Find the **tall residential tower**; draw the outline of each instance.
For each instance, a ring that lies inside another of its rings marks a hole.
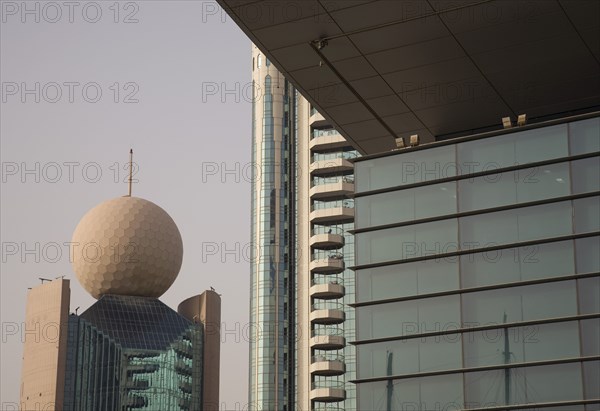
[[[348,383],[354,374],[354,349],[345,342],[353,339],[353,309],[346,305],[353,302],[353,275],[348,268],[353,265],[353,241],[349,232],[353,227],[354,216],[353,201],[350,197],[354,189],[352,159],[358,154],[291,85],[260,51],[253,45],[253,88],[256,94],[253,102],[252,119],[254,177],[252,191],[252,241],[256,256],[251,267],[251,322],[254,333],[250,341],[250,377],[249,406],[262,410],[321,409],[328,402],[327,409],[354,409],[354,386]]]

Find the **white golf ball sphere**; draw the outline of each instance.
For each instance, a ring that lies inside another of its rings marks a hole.
[[[106,201],[93,208],[82,218],[74,232],[72,240],[72,266],[81,284],[93,297],[98,298],[104,294],[113,294],[152,297],[160,297],[175,281],[181,267],[183,254],[183,247],[181,235],[174,221],[162,208],[151,202],[140,198],[125,196]]]

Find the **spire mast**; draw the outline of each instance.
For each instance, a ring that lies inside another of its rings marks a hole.
[[[128,196],[131,197],[132,193],[132,179],[133,165],[132,167],[133,161],[133,151],[134,150],[130,149],[129,168],[128,188]]]

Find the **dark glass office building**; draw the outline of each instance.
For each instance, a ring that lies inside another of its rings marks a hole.
[[[155,298],[114,295],[105,295],[80,316],[70,314],[68,324],[64,410],[81,411],[112,410],[202,410],[202,399],[203,329],[201,324],[192,323]]]
[[[356,159],[356,222],[355,237],[357,382],[358,410],[478,410],[535,409],[589,411],[600,409],[600,118],[598,113],[428,144]]]

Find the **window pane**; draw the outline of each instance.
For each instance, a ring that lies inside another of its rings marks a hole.
[[[551,198],[570,195],[570,188],[569,167],[568,163],[557,164],[520,170],[516,171],[484,176],[472,179],[459,180],[460,206],[460,211],[469,211]]]
[[[600,151],[600,140],[598,137],[600,134],[600,117],[574,122],[569,124],[571,155],[575,155],[580,154]]]
[[[456,183],[452,182],[422,187],[415,189],[415,219],[419,219],[456,213],[457,209],[456,196]]]
[[[398,222],[412,220],[415,214],[414,207],[414,198],[404,194],[411,190],[406,190],[380,194],[366,197],[359,197],[355,199],[356,217],[356,227],[361,228]]]
[[[380,194],[366,197],[360,197],[356,198],[357,218],[357,228],[396,223],[456,213],[456,183],[445,183]]]
[[[595,356],[600,355],[600,319],[596,318],[594,319],[583,320],[579,323],[581,324],[582,344],[582,356]]]
[[[585,396],[586,399],[596,399],[600,398],[600,361],[589,361],[583,363],[584,370],[585,390],[586,395]],[[597,410],[598,408],[589,408],[589,410],[595,409]],[[593,406],[597,407],[597,405]]]
[[[598,157],[589,158],[571,162],[572,171],[573,189],[573,194],[595,191],[600,191],[600,158]]]
[[[570,275],[575,273],[575,269],[573,240],[560,242],[541,244],[519,248],[520,263],[522,280],[530,280],[542,278],[550,278],[556,276]]]
[[[576,251],[577,273],[587,273],[600,271],[600,237],[596,236],[592,237],[589,237],[576,240]]]
[[[539,361],[566,358],[579,357],[579,333],[578,322],[572,322],[536,325],[521,327],[504,328],[467,333],[463,335],[465,359],[465,367],[473,367],[499,365],[505,362],[504,352],[508,349],[511,363]],[[505,332],[508,332],[508,339],[505,340]]]
[[[359,378],[379,377],[388,375],[388,365],[391,365],[391,375],[409,374],[413,373],[454,369],[462,368],[462,346],[460,336],[455,334],[440,336],[362,345],[358,346]],[[390,352],[392,356],[388,357]]]
[[[565,281],[554,283],[540,284],[463,294],[462,306],[464,323],[473,323],[477,325],[502,324],[506,316],[506,322],[515,322],[567,316],[577,314],[577,306],[575,288],[575,281]]]
[[[575,272],[574,259],[573,240],[551,243],[472,254],[467,254],[460,257],[461,269],[462,287],[465,288],[546,278],[573,274]]]
[[[515,171],[514,181],[517,181],[517,202],[520,203],[570,195],[570,188],[569,163],[559,163],[550,165]]]
[[[360,192],[435,180],[456,175],[455,152],[455,146],[449,145],[425,150],[379,158],[358,162],[355,168],[357,186],[355,191]]]
[[[357,252],[356,263],[361,264],[404,259],[457,251],[457,219],[451,219],[434,222],[418,224],[411,226],[393,228],[355,234],[356,248]]]
[[[571,205],[569,201],[522,208],[460,218],[460,230],[462,249],[473,248],[517,242],[571,234],[572,230],[571,226],[572,218]],[[549,220],[553,224],[548,224]]]
[[[467,373],[465,376],[466,402],[472,404],[472,408],[541,402],[578,400],[583,399],[580,363],[571,363],[536,367],[512,368],[509,372],[509,385],[505,381],[505,370],[493,370],[481,372]],[[509,397],[507,402],[505,397]]]
[[[449,296],[430,298],[362,307],[356,308],[358,340],[409,335],[459,328],[460,320],[460,298],[457,294]]]
[[[514,144],[515,138],[514,133],[493,138],[483,139],[462,143],[457,145],[457,156],[459,165],[461,170],[461,174],[467,174],[512,166],[516,165]]]
[[[580,314],[589,314],[600,313],[600,277],[591,277],[591,278],[578,279],[579,300],[580,306]]]
[[[568,156],[567,124],[554,126],[520,132],[458,144],[458,160],[462,174],[467,174],[482,171],[513,166],[517,164],[523,164]]]
[[[510,204],[514,204],[517,200],[516,185],[514,181],[513,173],[500,174],[485,176],[472,179],[459,180],[459,206],[461,212],[488,208]]]
[[[524,164],[532,162],[542,161],[547,159],[564,157],[568,156],[568,141],[567,124],[558,125],[531,130],[516,134],[515,139],[516,164]]]
[[[464,408],[463,393],[463,382],[461,373],[437,376],[396,380],[392,380],[391,410],[396,411],[421,410],[458,410]],[[372,411],[387,411],[387,403],[388,381],[380,382],[364,383],[358,384],[359,410]]]
[[[547,204],[534,207],[530,207],[517,211],[518,227],[518,237],[519,241],[525,241],[547,237],[551,237],[572,234],[572,208],[570,202],[560,202],[562,203]],[[552,224],[548,224],[551,220]]]
[[[357,302],[371,301],[452,290],[459,288],[458,273],[458,258],[429,260],[363,270],[357,270],[356,275],[357,285]]]
[[[574,200],[575,233],[580,233],[600,230],[600,197],[589,197],[580,199]]]

